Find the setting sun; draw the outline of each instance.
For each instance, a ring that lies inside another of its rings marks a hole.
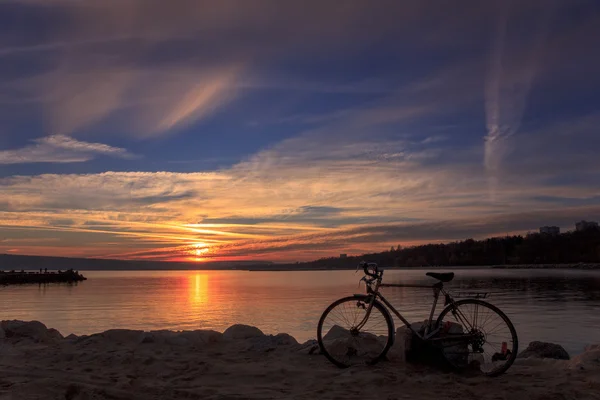
[[[190,251],[191,255],[193,256],[195,261],[203,261],[202,256],[207,254],[210,250],[207,244],[205,243],[197,243],[192,246],[192,247]]]

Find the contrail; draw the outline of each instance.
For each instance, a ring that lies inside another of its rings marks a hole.
[[[484,164],[489,181],[491,198],[495,199],[496,191],[503,159],[510,150],[510,139],[519,129],[530,90],[538,69],[539,62],[548,31],[549,24],[554,7],[546,7],[542,15],[538,18],[537,25],[533,26],[534,31],[530,39],[519,37],[509,41],[509,10],[507,5],[498,19],[490,65],[485,87],[485,105],[487,133],[485,137]]]

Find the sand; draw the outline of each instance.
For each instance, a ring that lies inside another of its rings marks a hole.
[[[384,362],[372,367],[356,367],[344,370],[336,368],[322,356],[313,351],[314,342],[299,344],[289,335],[264,335],[257,328],[236,326],[223,333],[211,331],[172,332],[166,331],[151,332],[114,330],[88,336],[69,336],[64,339],[58,331],[46,329],[42,323],[24,323],[17,321],[3,321],[0,330],[0,399],[145,399],[275,399],[279,398],[302,399],[522,399],[600,399],[600,347],[590,347],[587,352],[568,361],[537,359],[519,359],[507,373],[497,378],[468,374],[446,373],[432,367],[408,365],[400,360]]]

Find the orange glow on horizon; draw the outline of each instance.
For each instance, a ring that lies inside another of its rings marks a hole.
[[[208,245],[209,244],[204,243],[197,243],[192,246],[191,250],[189,250],[190,255],[192,255],[192,261],[197,262],[207,261],[207,257],[202,257],[210,252],[210,249]]]

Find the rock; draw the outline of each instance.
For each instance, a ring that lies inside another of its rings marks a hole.
[[[465,366],[474,362],[479,366],[484,364],[483,356],[476,354],[471,355],[471,359],[469,359],[469,351],[467,343],[457,343],[456,345],[450,346],[445,346],[442,352],[446,360],[453,365],[458,367]],[[446,336],[459,335],[463,334],[463,326],[453,321],[446,321],[441,328],[440,337]]]
[[[223,340],[223,334],[219,332],[212,330],[196,330],[192,331],[184,331],[179,334],[186,339],[191,343],[196,344],[208,344],[217,343]]]
[[[590,351],[596,350],[600,350],[600,344],[590,344],[592,345],[587,345],[584,350],[585,352]]]
[[[144,332],[142,339],[140,343],[143,344],[155,343],[158,344],[165,344],[173,346],[188,346],[192,343],[186,338],[180,334],[182,333],[165,330],[158,331]]]
[[[299,349],[296,351],[299,353],[308,355],[319,354],[320,354],[320,351],[317,340],[312,339],[314,340],[309,340],[299,345]]]
[[[145,332],[137,330],[117,329],[112,329],[96,335],[91,336],[98,336],[102,337],[107,340],[117,343],[117,344],[132,343],[136,344],[141,343],[144,338]]]
[[[49,328],[47,332],[48,337],[53,340],[58,340],[63,339],[63,337],[61,333],[57,330],[53,328]]]
[[[407,354],[411,347],[412,340],[414,333],[406,326],[402,326],[396,329],[394,344],[390,349],[387,355],[387,360],[394,362],[406,362]]]
[[[244,346],[243,350],[249,351],[253,351],[266,352],[277,350],[279,348],[288,348],[291,346],[297,346],[298,342],[291,336],[287,334],[284,333],[276,335],[264,335],[246,339],[244,342]]]
[[[14,320],[12,321],[1,321],[0,326],[6,339],[19,341],[24,339],[28,339],[37,342],[41,342],[48,343],[63,339],[62,335],[55,329],[48,329],[43,323],[36,321],[25,322],[23,321]]]
[[[415,322],[410,324],[413,330],[418,332],[421,334],[423,334],[428,323],[428,320],[423,320],[425,321],[421,321]]]
[[[351,335],[350,331],[341,327],[337,325],[334,325],[322,338],[324,342],[330,341],[338,339],[346,339],[351,337]]]
[[[223,337],[230,340],[233,339],[247,339],[255,337],[259,337],[264,335],[262,331],[258,328],[246,325],[241,324],[237,324],[230,327],[223,333]]]
[[[166,337],[165,343],[172,346],[177,346],[184,347],[189,346],[192,344],[187,338],[182,336],[182,335],[175,334],[170,336]]]
[[[0,340],[4,339],[5,338],[5,334],[3,329],[0,326]]]
[[[153,335],[149,333],[147,333],[142,340],[141,344],[148,344],[155,343],[156,341]]]
[[[211,330],[200,330],[176,332],[165,330],[155,331],[145,332],[141,343],[147,344],[152,343],[166,344],[175,346],[179,346],[202,345],[221,342],[223,334],[219,332]]]
[[[361,332],[356,336],[351,335],[350,332],[342,328],[338,329],[334,326],[323,339],[324,345],[330,355],[335,357],[350,356],[354,356],[364,358],[373,358],[379,355],[382,351],[385,345],[386,338],[381,338],[373,334],[366,332]]]
[[[557,344],[550,343],[544,342],[535,341],[530,343],[526,349],[522,352],[518,354],[517,358],[548,358],[566,360],[570,359],[569,355],[563,347]]]
[[[568,363],[568,369],[587,370],[600,370],[600,344],[595,344],[593,345],[589,345],[585,347],[585,351],[583,353],[573,357]]]
[[[79,338],[78,336],[73,334],[70,334],[66,337],[64,338],[67,340],[74,341],[78,339]]]
[[[279,346],[283,346],[298,345],[298,343],[296,339],[290,335],[285,333],[280,333],[274,336],[274,340]]]
[[[454,346],[444,348],[447,354],[434,345],[424,341],[414,334],[412,330],[405,326],[396,329],[396,339],[388,357],[391,361],[406,362],[417,364],[430,365],[438,367],[448,367],[449,356],[455,357],[454,364],[458,366],[461,357],[465,358],[468,357],[468,350],[465,344],[458,344]],[[449,321],[444,324],[438,336],[457,334],[461,334],[463,331],[462,325]],[[428,321],[428,320],[411,323],[411,327],[420,334],[424,334]]]

